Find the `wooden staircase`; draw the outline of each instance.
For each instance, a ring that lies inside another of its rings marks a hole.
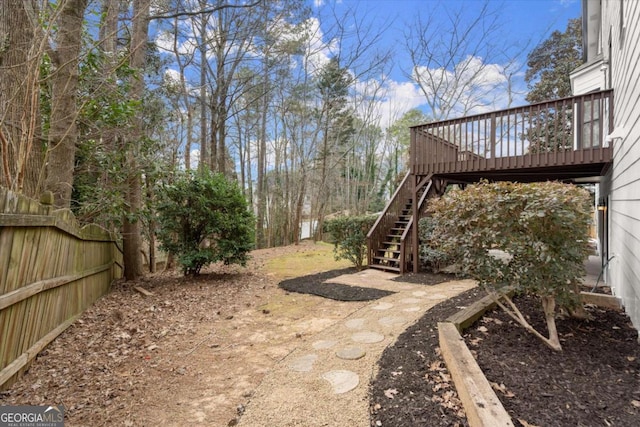
[[[414,235],[413,228],[415,222],[413,218],[414,210],[413,198],[418,199],[418,212],[420,212],[432,185],[430,177],[422,180],[415,190],[413,181],[416,177],[408,173],[400,185],[374,225],[367,235],[369,267],[386,271],[402,274],[412,269],[414,261],[419,258],[412,253]]]
[[[383,242],[381,242],[381,247],[376,249],[376,254],[373,258],[373,263],[370,264],[370,267],[378,269],[401,273],[400,263],[400,259],[402,251],[402,241],[403,236],[408,229],[412,218],[412,199],[408,199],[404,207],[398,216],[398,220],[393,225],[390,229]]]

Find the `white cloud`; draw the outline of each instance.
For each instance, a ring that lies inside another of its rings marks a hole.
[[[412,78],[421,85],[424,96],[431,98],[436,106],[436,111],[432,112],[434,116],[443,118],[474,114],[505,108],[520,100],[521,96],[514,92],[513,79],[511,83],[511,98],[509,92],[509,68],[513,68],[515,64],[510,67],[501,64],[491,63],[485,63],[481,57],[469,55],[461,61],[452,69],[421,67],[415,67]],[[512,77],[520,78],[520,75],[516,74]]]
[[[306,65],[311,74],[315,74],[320,69],[339,51],[340,47],[338,40],[334,39],[327,42],[324,41],[324,34],[321,28],[318,18],[310,18],[305,22],[304,31],[307,41],[305,56]]]
[[[364,100],[369,99],[369,102],[364,101],[359,104],[357,109],[359,116],[363,116],[369,115],[378,118],[380,126],[384,129],[391,125],[405,113],[410,110],[421,106],[425,104],[425,100],[423,95],[415,84],[411,82],[399,82],[392,80],[383,78],[381,81],[374,79],[356,82],[354,86],[357,97]]]
[[[162,31],[164,32],[159,32],[155,39],[155,43],[158,48],[166,52],[174,52],[174,35],[167,31]],[[189,36],[183,38],[178,40],[176,47],[179,54],[187,56],[193,54],[197,47],[197,42],[195,38],[189,35]]]

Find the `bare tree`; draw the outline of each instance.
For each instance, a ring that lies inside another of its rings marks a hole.
[[[479,11],[473,14],[468,13],[469,8],[464,5],[455,10],[439,2],[438,7],[430,8],[427,17],[420,13],[413,23],[409,24],[404,39],[404,44],[411,60],[411,68],[404,73],[415,82],[423,93],[433,119],[439,120],[468,114],[480,108],[494,105],[502,93],[495,88],[504,87],[507,77],[503,69],[506,64],[513,68],[512,60],[515,56],[505,45],[499,12],[491,6],[490,2],[485,1]]]

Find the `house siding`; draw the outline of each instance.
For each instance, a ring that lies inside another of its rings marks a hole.
[[[608,196],[609,230],[609,257],[612,257],[607,274],[607,281],[615,294],[621,298],[625,308],[636,328],[640,328],[640,101],[640,2],[633,0],[602,0],[602,52],[611,69],[609,85],[614,88],[614,125],[616,129],[623,128],[621,138],[613,140],[613,168],[600,189]],[[621,8],[622,7],[625,28],[624,41],[621,36]]]
[[[601,68],[603,63],[602,61],[598,61],[582,71],[572,78],[572,93],[575,95],[586,94],[591,92],[605,89],[606,85],[605,78],[605,73]]]

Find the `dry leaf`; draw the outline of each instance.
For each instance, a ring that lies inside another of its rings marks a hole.
[[[474,346],[478,346],[481,340],[482,341],[483,339],[479,337],[477,338],[476,338],[469,340],[469,344]]]
[[[640,408],[640,401],[636,400],[632,400],[631,402],[632,406],[637,407],[635,408]]]
[[[392,399],[393,399],[396,394],[398,393],[397,389],[388,389],[384,391],[384,394],[387,398]]]
[[[430,371],[438,371],[442,370],[442,361],[438,360],[434,360],[436,361],[432,362],[429,368]]]
[[[523,426],[524,427],[539,427],[537,426],[529,423],[524,420],[525,419],[518,418],[518,420]]]
[[[479,331],[484,333],[488,333],[488,329],[487,328],[483,326],[480,326],[476,329]]]

